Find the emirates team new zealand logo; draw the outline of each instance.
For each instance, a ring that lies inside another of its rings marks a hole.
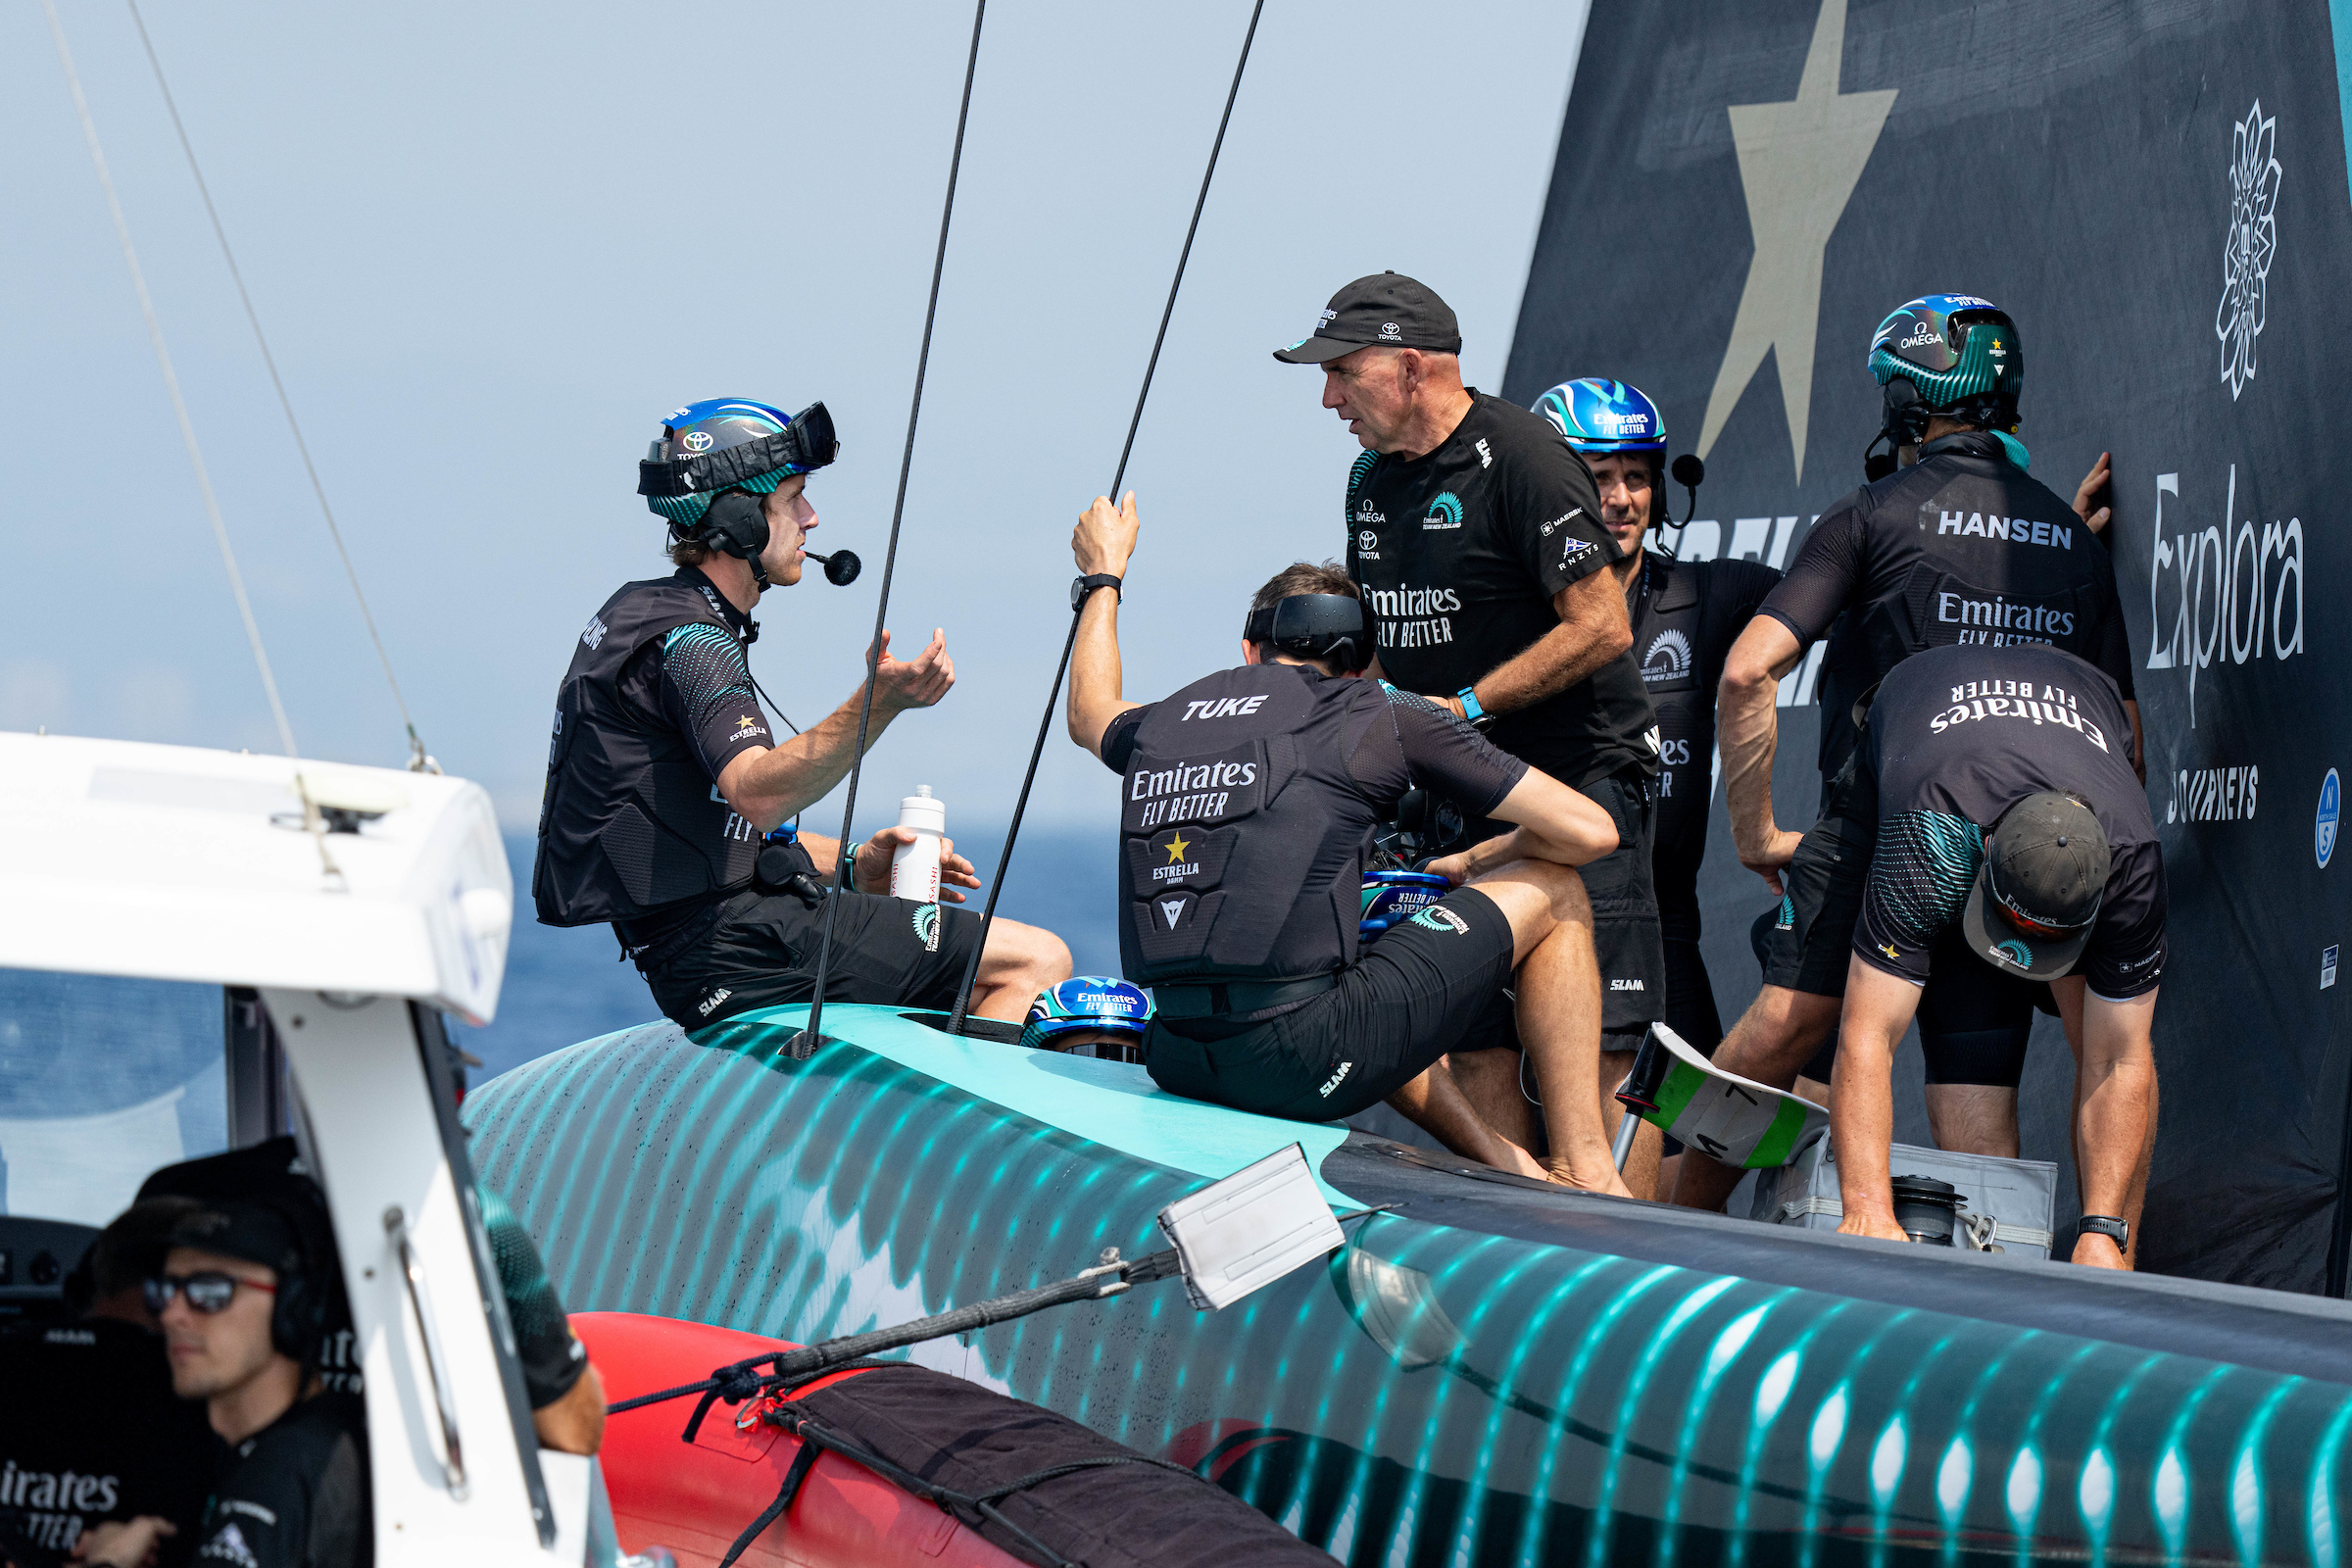
[[[2230,386],[2234,401],[2256,373],[2256,343],[2267,315],[2267,278],[2276,250],[2275,208],[2282,172],[2275,154],[2276,117],[2264,118],[2257,98],[2245,120],[2235,124],[2230,177],[2231,189],[2230,220],[2225,250],[2225,289],[2217,312],[2216,330],[2221,342],[2221,379]]]

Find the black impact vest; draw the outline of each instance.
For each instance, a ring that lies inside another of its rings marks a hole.
[[[721,798],[690,740],[658,710],[647,710],[621,694],[624,670],[640,652],[682,624],[708,623],[740,635],[699,574],[682,571],[673,577],[624,584],[592,618],[581,635],[559,693],[532,886],[540,922],[563,927],[638,918],[656,909],[749,885],[762,836]]]
[[[1378,813],[1348,770],[1342,735],[1347,715],[1355,703],[1387,701],[1376,682],[1334,678],[1295,665],[1259,664],[1213,673],[1156,704],[1139,728],[1122,781],[1121,956],[1126,977],[1144,986],[1178,981],[1293,981],[1325,975],[1355,962],[1364,850]]]

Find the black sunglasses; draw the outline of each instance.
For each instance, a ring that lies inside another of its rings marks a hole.
[[[220,1271],[208,1270],[180,1276],[163,1275],[143,1281],[142,1292],[146,1309],[160,1317],[176,1296],[184,1298],[192,1311],[205,1315],[217,1314],[226,1309],[239,1286],[274,1295],[275,1287],[259,1281],[244,1279]]]

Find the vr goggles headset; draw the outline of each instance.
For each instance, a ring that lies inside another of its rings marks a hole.
[[[783,431],[720,450],[697,453],[682,450],[684,443],[662,439],[653,443],[648,459],[641,462],[638,495],[652,497],[681,496],[724,490],[787,466],[806,472],[833,464],[840,452],[835,427],[822,401],[800,412]]]
[[[1306,594],[1288,597],[1271,606],[1249,612],[1243,635],[1248,642],[1266,644],[1298,657],[1335,660],[1344,670],[1363,669],[1369,662],[1369,639],[1362,602],[1350,596],[1328,594]]]

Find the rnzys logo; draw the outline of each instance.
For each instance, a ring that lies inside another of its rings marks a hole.
[[[2264,117],[2257,98],[2245,120],[2234,123],[2229,179],[2230,188],[2230,220],[2224,254],[2225,285],[2214,324],[2221,343],[2220,380],[2229,385],[2234,402],[2256,373],[2257,342],[2267,318],[2267,279],[2277,249],[2275,211],[2282,172],[2275,155],[2276,117]]]
[[[1644,681],[1652,683],[1685,679],[1690,675],[1692,667],[1692,652],[1689,639],[1679,628],[1666,628],[1655,637],[1643,657],[1641,668]]]

